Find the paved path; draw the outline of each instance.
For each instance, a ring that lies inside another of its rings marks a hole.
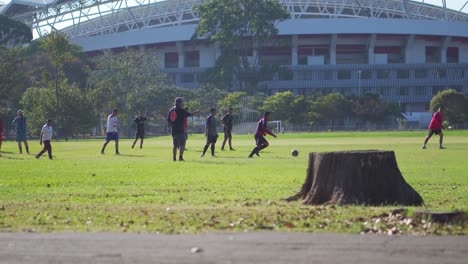
[[[0,233],[0,263],[193,263],[341,263],[468,263],[468,236],[422,236],[418,237],[404,236],[320,234],[316,233],[254,232],[250,233],[214,233],[198,235],[165,235],[143,234],[101,233],[55,233],[51,234],[19,233]],[[192,248],[201,248],[201,252],[192,253]]]

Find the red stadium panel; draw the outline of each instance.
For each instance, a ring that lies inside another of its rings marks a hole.
[[[401,54],[402,50],[402,47],[398,46],[378,46],[374,47],[374,53],[379,54]]]

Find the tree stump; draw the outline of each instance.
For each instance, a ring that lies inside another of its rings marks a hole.
[[[396,162],[394,151],[367,150],[365,151],[347,151],[315,153],[310,153],[306,179],[301,189],[297,194],[286,199],[288,202],[303,198],[303,203],[311,205],[326,204],[336,204],[340,205],[347,204],[381,205],[419,205],[423,204],[423,199],[403,178]]]

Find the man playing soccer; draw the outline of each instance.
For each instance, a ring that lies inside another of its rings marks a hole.
[[[187,112],[184,108],[184,100],[180,97],[175,98],[175,105],[169,111],[167,119],[168,125],[168,132],[172,134],[173,142],[173,160],[176,161],[177,151],[179,149],[179,161],[184,161],[183,156],[185,148],[186,139],[184,123],[186,118],[194,115],[200,112],[199,111],[191,112]]]
[[[117,109],[113,109],[112,114],[109,115],[107,120],[106,137],[106,141],[103,146],[100,154],[104,154],[105,149],[107,145],[111,140],[115,140],[115,147],[116,155],[120,155],[118,148],[118,143],[119,139],[117,127],[118,127],[118,121],[117,119],[118,111]]]
[[[233,117],[232,115],[233,109],[234,108],[230,107],[227,113],[222,117],[221,121],[224,127],[224,139],[222,145],[221,150],[225,150],[224,149],[226,142],[227,140],[229,145],[230,150],[234,150],[232,147],[232,133],[231,135],[233,124]]]
[[[138,117],[134,119],[134,121],[136,124],[137,128],[135,136],[135,139],[132,145],[132,149],[133,149],[138,139],[140,139],[140,149],[142,149],[144,139],[145,131],[144,123],[148,120],[148,118],[144,116],[142,111],[140,111]]]
[[[276,138],[277,136],[268,129],[267,124],[270,119],[270,112],[265,112],[263,118],[260,119],[257,124],[256,132],[254,136],[256,141],[256,146],[248,157],[252,158],[255,153],[258,157],[259,155],[260,157],[259,152],[269,146],[269,145],[268,141],[263,137],[267,134],[268,134]]]
[[[17,111],[17,117],[11,123],[15,126],[16,140],[18,142],[18,146],[20,154],[22,154],[22,146],[21,142],[25,142],[24,143],[26,150],[26,151],[29,155],[29,148],[27,140],[27,127],[26,123],[27,119],[24,115],[24,113],[21,109]]]
[[[53,160],[52,153],[51,140],[53,135],[52,120],[53,119],[48,119],[46,124],[42,127],[40,139],[40,144],[41,146],[44,142],[44,148],[36,155],[36,159],[39,159],[41,155],[45,153],[47,150],[49,158],[49,159]]]
[[[217,130],[216,109],[212,108],[210,110],[210,115],[207,119],[205,127],[205,135],[207,138],[206,144],[200,157],[204,157],[205,154],[208,149],[208,148],[211,144],[211,154],[214,158],[215,156],[215,146],[218,136]]]
[[[439,149],[444,149],[446,148],[442,145],[443,139],[443,131],[442,133],[443,125],[443,113],[444,109],[441,105],[438,109],[438,111],[434,113],[429,125],[429,132],[427,137],[426,137],[422,147],[422,149],[426,149],[426,145],[430,138],[435,134],[439,135]]]

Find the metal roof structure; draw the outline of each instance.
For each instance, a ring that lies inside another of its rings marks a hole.
[[[196,24],[199,18],[194,6],[202,4],[204,0],[12,0],[0,8],[0,14],[6,15],[30,25],[38,38],[54,30],[59,30],[68,34],[70,38],[96,36],[150,28],[189,24]],[[292,19],[325,18],[374,18],[437,20],[461,22],[468,22],[468,14],[461,12],[468,4],[467,0],[459,11],[446,8],[446,0],[441,0],[441,6],[437,6],[409,0],[278,0],[290,14]]]

